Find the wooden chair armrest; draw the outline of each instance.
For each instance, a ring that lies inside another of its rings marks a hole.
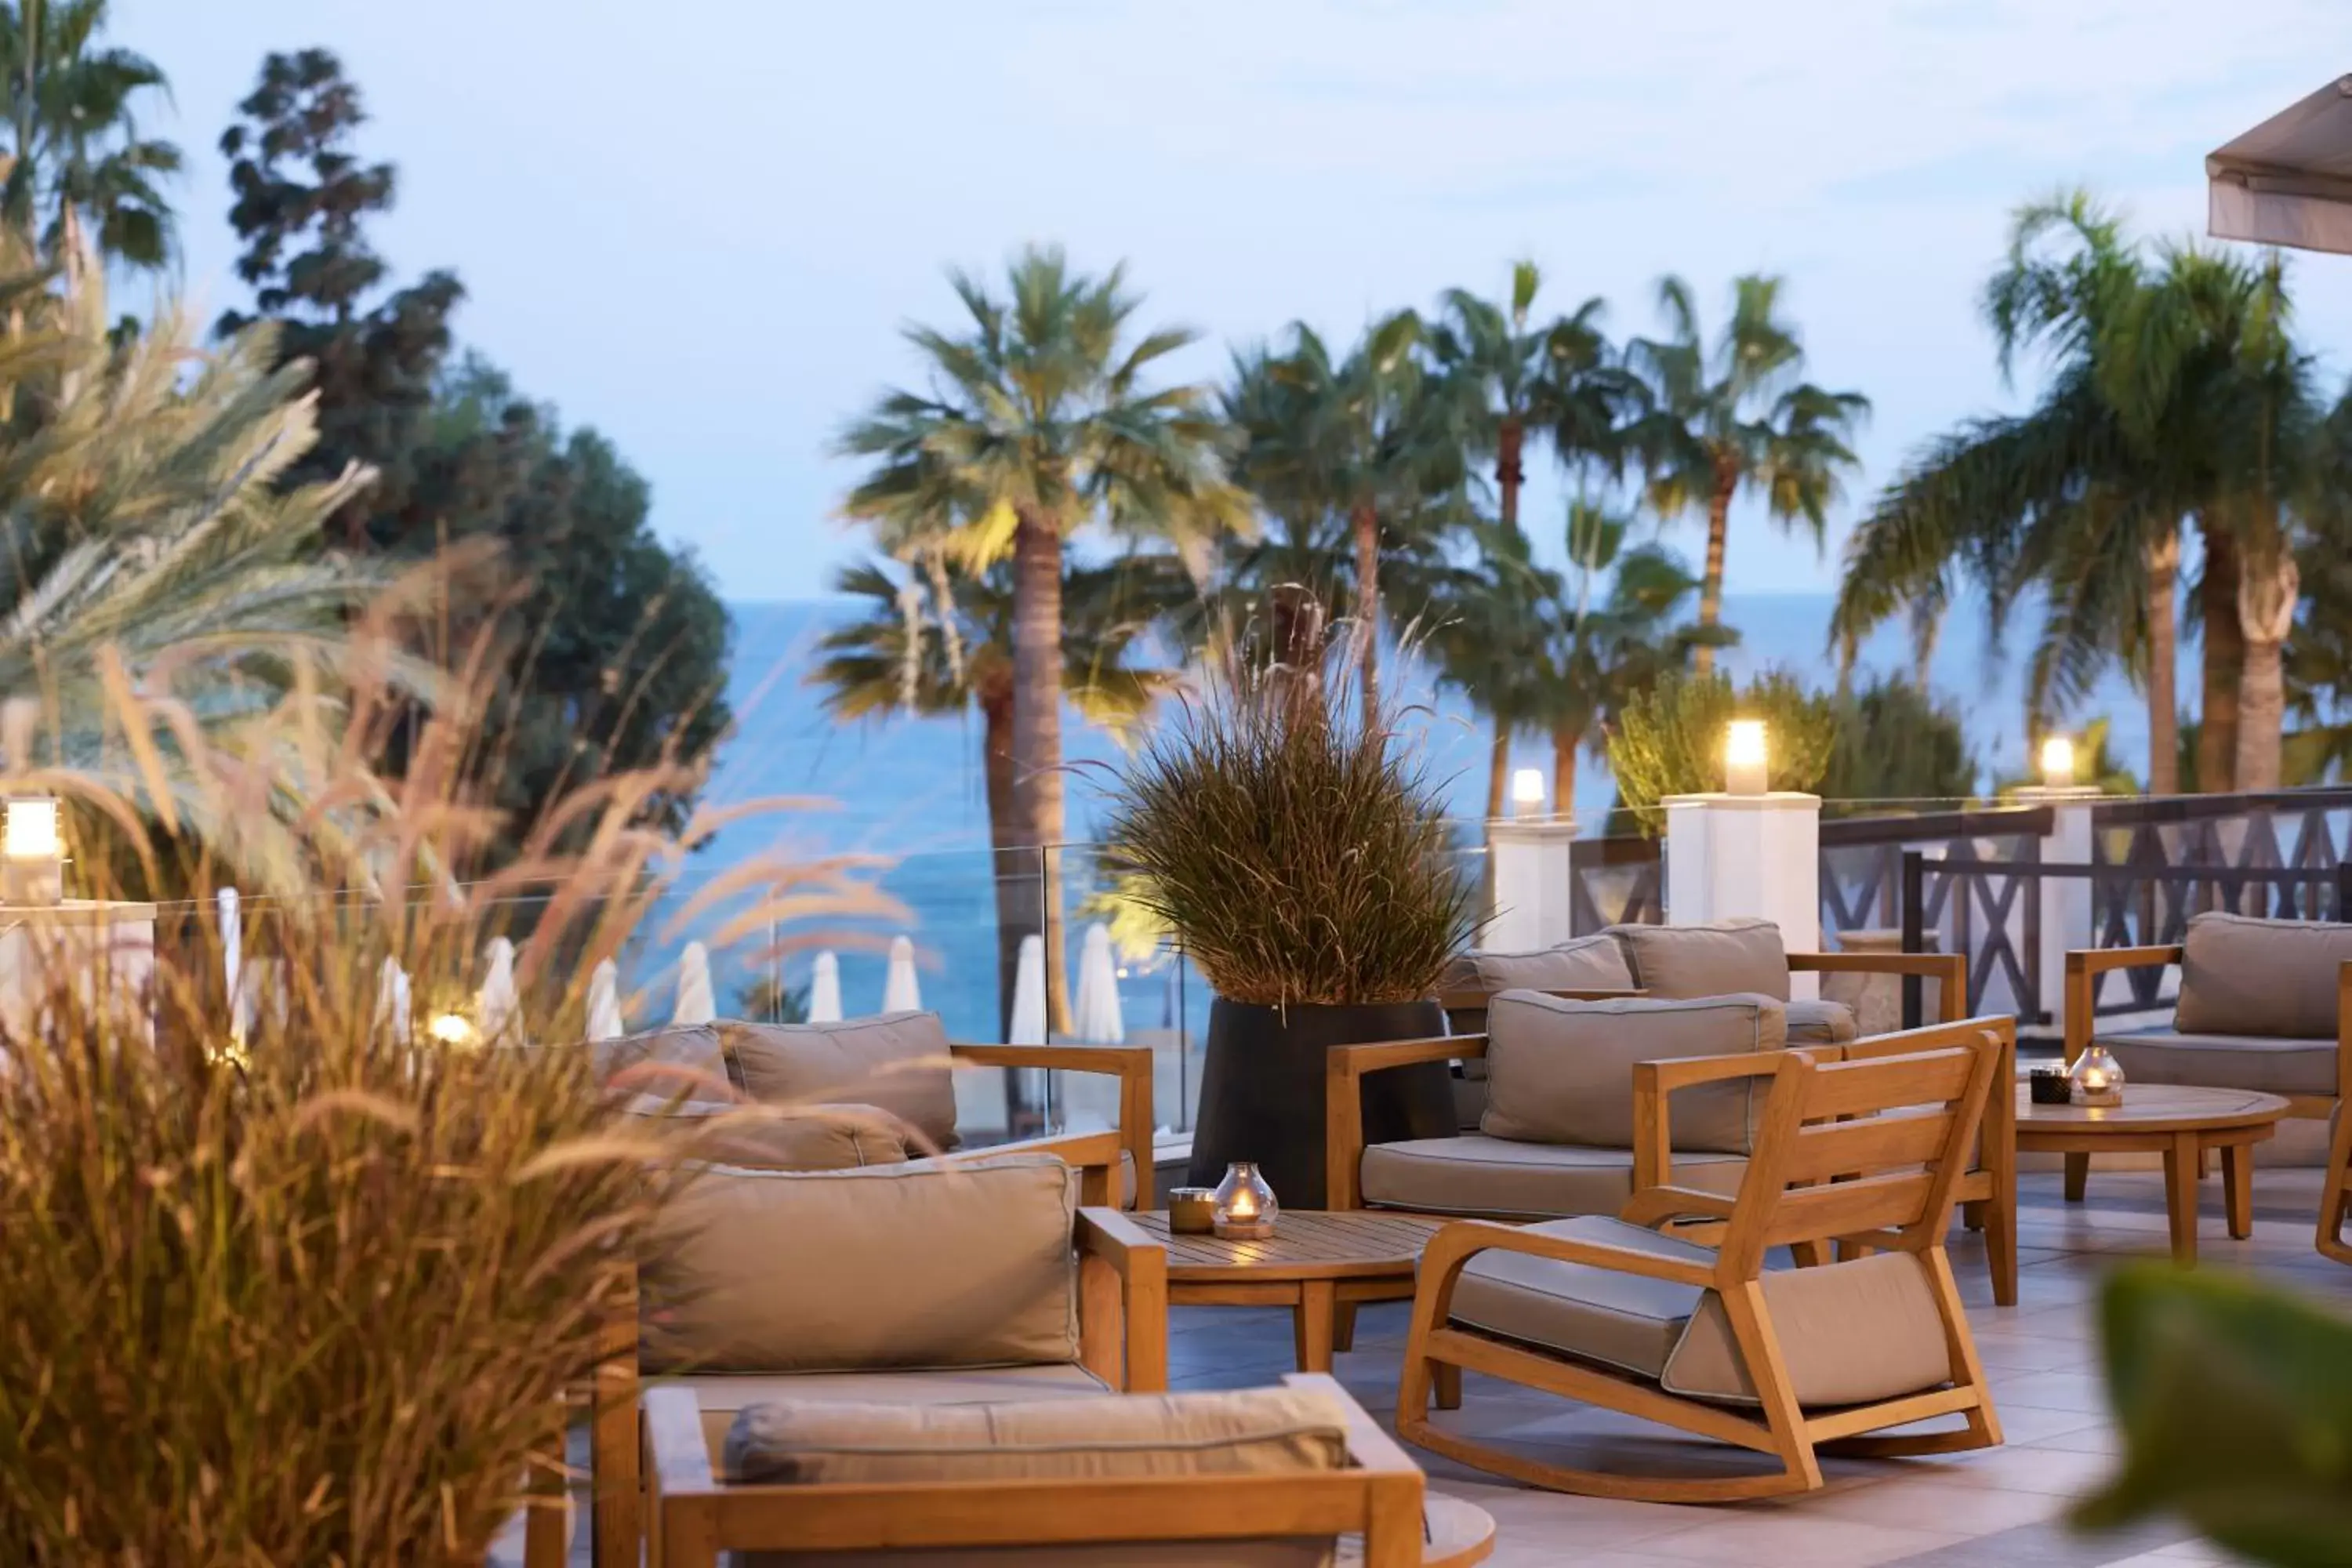
[[[635,1563],[645,1527],[641,1511],[643,1447],[639,1429],[641,1377],[638,1289],[633,1270],[627,1289],[611,1307],[599,1331],[598,1360],[593,1377],[590,1453],[593,1489],[591,1505],[596,1568],[619,1568]]]
[[[1877,953],[1846,952],[1789,953],[1787,965],[1791,972],[1885,974],[1939,980],[1939,1005],[1945,1022],[1956,1021],[1967,1005],[1967,962],[1964,954],[1894,952]]]
[[[1121,1153],[1129,1152],[1123,1131],[1104,1131],[1092,1132],[1066,1133],[1018,1140],[1008,1143],[959,1150],[945,1157],[950,1160],[982,1158],[1006,1153],[1052,1153],[1081,1173],[1080,1200],[1083,1205],[1118,1206],[1118,1177]],[[1150,1178],[1151,1168],[1148,1163],[1137,1170],[1138,1192]]]
[[[1153,1182],[1153,1140],[1156,1125],[1153,1101],[1154,1056],[1150,1047],[1073,1044],[1033,1046],[959,1043],[950,1047],[954,1061],[973,1066],[1068,1071],[1116,1076],[1120,1084],[1118,1137],[1135,1165],[1136,1205],[1148,1207]]]
[[[689,1387],[656,1386],[644,1391],[642,1404],[647,1479],[662,1495],[670,1497],[714,1492],[719,1488],[711,1463],[698,1396]]]
[[[2352,960],[2339,965],[2338,990],[2338,1098],[2340,1105],[2352,1106]],[[2352,1111],[2345,1111],[2338,1114],[2352,1118]]]
[[[1847,1060],[1864,1060],[1959,1046],[1974,1046],[1981,1035],[1991,1030],[2013,1039],[2015,1020],[2004,1016],[1985,1016],[1861,1037],[1843,1046],[1843,1052]]]
[[[1437,1315],[1442,1321],[1450,1305],[1453,1284],[1463,1264],[1482,1251],[1499,1250],[1600,1268],[1622,1273],[1704,1288],[1717,1284],[1716,1268],[1677,1259],[1576,1238],[1548,1235],[1501,1223],[1479,1220],[1457,1220],[1442,1226],[1424,1246],[1420,1266],[1425,1290],[1433,1280],[1441,1291]]]
[[[1168,1374],[1168,1292],[1166,1248],[1120,1212],[1108,1207],[1085,1207],[1076,1215],[1074,1239],[1080,1257],[1081,1352],[1085,1365],[1115,1387],[1133,1394],[1165,1390]]]
[[[1403,1066],[1483,1058],[1486,1046],[1486,1035],[1465,1035],[1398,1041],[1363,1043],[1331,1047],[1326,1054],[1326,1209],[1334,1211],[1361,1208],[1360,1165],[1365,1142],[1361,1114],[1360,1079],[1367,1074]]]
[[[1634,1063],[1633,1074],[1633,1110],[1634,1131],[1634,1158],[1632,1180],[1634,1192],[1672,1185],[1671,1094],[1680,1089],[1700,1084],[1774,1074],[1789,1051],[1770,1051],[1717,1057],[1677,1058]],[[1791,1047],[1811,1056],[1813,1047]]]
[[[2184,952],[2179,944],[2067,951],[2064,966],[2063,1023],[2064,1060],[2072,1065],[2089,1046],[2095,1029],[2095,979],[2099,974],[2128,969],[2165,965],[2180,962]]]
[[[1618,1217],[1624,1222],[1654,1229],[1675,1221],[1692,1218],[1728,1221],[1732,1214],[1735,1201],[1726,1196],[1673,1185],[1656,1185],[1635,1192],[1621,1209]]]

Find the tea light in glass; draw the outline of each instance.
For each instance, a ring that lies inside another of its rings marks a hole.
[[[2113,1108],[2122,1105],[2126,1076],[2119,1063],[2105,1047],[2094,1043],[2077,1060],[2070,1070],[2074,1086],[2076,1102],[2087,1107]]]
[[[1273,1237],[1278,1205],[1274,1193],[1252,1162],[1231,1163],[1223,1179],[1214,1192],[1213,1234],[1223,1239],[1264,1240]]]

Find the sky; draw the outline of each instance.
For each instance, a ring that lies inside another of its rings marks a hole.
[[[1176,364],[1190,378],[1221,375],[1231,344],[1277,333],[1295,318],[1337,335],[1454,285],[1499,295],[1516,258],[1539,262],[1547,311],[1605,298],[1614,335],[1651,331],[1656,277],[1681,272],[1717,321],[1734,275],[1782,273],[1816,382],[1867,394],[1875,409],[1825,555],[1736,516],[1729,575],[1747,593],[1828,588],[1845,524],[1918,443],[1960,417],[2018,401],[1998,376],[1975,302],[2018,202],[2084,182],[2156,235],[2202,230],[2202,154],[2352,66],[2344,0],[1851,0],[1281,4],[674,0],[665,7],[591,0],[115,0],[113,36],[165,68],[175,100],[152,125],[184,144],[183,284],[213,311],[241,300],[218,138],[268,51],[322,44],[340,54],[373,114],[360,151],[399,167],[399,205],[374,231],[403,277],[448,265],[467,286],[459,334],[572,421],[601,427],[653,484],[658,530],[695,549],[732,600],[819,594],[859,542],[835,513],[856,470],[826,453],[843,422],[918,368],[899,334],[908,321],[953,322],[946,267],[992,270],[1025,242],[1061,242],[1087,268],[1126,262],[1149,319],[1205,334]],[[2352,258],[2304,257],[2293,270],[2305,336],[2337,377],[2352,365]],[[1538,469],[1523,515],[1542,546],[1557,545],[1561,487]]]

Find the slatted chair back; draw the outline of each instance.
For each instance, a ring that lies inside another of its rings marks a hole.
[[[1802,1247],[1844,1238],[1868,1237],[1873,1244],[1916,1251],[1937,1243],[1949,1226],[1958,1184],[1969,1166],[2001,1058],[2000,1038],[1989,1030],[1971,1042],[1905,1055],[1827,1062],[1793,1051],[1776,1064],[1756,1147],[1723,1237],[1721,1260],[1726,1274],[1749,1275],[1773,1246]]]

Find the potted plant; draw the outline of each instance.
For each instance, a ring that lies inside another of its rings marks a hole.
[[[1172,933],[1214,989],[1190,1170],[1192,1185],[1213,1185],[1232,1162],[1255,1161],[1285,1207],[1321,1208],[1325,1205],[1325,1054],[1333,1046],[1443,1035],[1446,1025],[1432,994],[1448,960],[1469,937],[1475,888],[1455,854],[1437,795],[1390,728],[1377,717],[1352,721],[1339,692],[1244,670],[1188,702],[1123,768],[1106,838],[1132,900]],[[1363,1086],[1366,1135],[1376,1142],[1447,1135],[1455,1129],[1448,1068],[1429,1063],[1368,1077]]]

